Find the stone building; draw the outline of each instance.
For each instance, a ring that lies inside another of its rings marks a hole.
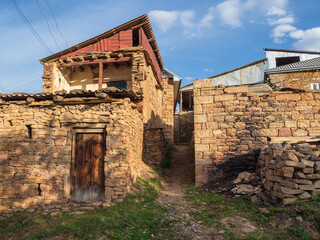
[[[180,88],[179,93],[179,111],[176,113],[175,118],[176,118],[175,131],[177,132],[175,142],[181,144],[189,144],[192,140],[193,136],[194,124],[193,101],[193,86],[194,85],[190,84]]]
[[[175,83],[172,75],[162,75],[165,71],[159,50],[147,14],[135,19],[93,38],[41,60],[44,66],[43,85],[43,92],[38,94],[2,94],[0,98],[0,171],[0,210],[2,216],[16,209],[29,208],[41,208],[61,210],[78,209],[85,203],[87,208],[98,205],[108,205],[122,200],[130,190],[137,177],[147,175],[149,171],[148,165],[153,164],[160,160],[168,143],[173,142],[173,128],[175,101],[174,97],[177,93],[179,84]]]
[[[265,49],[267,58],[221,74],[205,79],[195,80],[193,84],[194,108],[195,169],[195,182],[199,185],[226,179],[234,179],[241,171],[255,171],[259,153],[262,147],[271,142],[278,142],[303,141],[320,136],[320,123],[319,94],[317,90],[320,83],[318,72],[320,64],[317,52],[288,51],[284,50]],[[273,63],[277,66],[273,68],[269,68]]]

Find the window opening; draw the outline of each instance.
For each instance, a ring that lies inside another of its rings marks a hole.
[[[125,81],[113,81],[115,82],[110,82],[108,83],[108,87],[114,87],[120,90],[127,90],[127,82]]]
[[[276,67],[277,67],[293,63],[298,62],[300,61],[300,57],[298,56],[295,56],[291,57],[280,57],[276,58]]]
[[[133,46],[139,46],[139,29],[134,30],[132,32],[132,36]]]
[[[31,125],[26,125],[26,126],[28,130],[28,136],[31,140],[32,136],[32,130]]]

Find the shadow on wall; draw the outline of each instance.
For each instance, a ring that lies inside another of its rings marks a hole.
[[[143,161],[149,166],[153,168],[159,165],[162,160],[166,154],[168,149],[169,145],[172,144],[173,139],[167,139],[165,132],[167,130],[171,130],[173,135],[173,126],[166,125],[162,120],[159,115],[155,115],[154,111],[152,111],[150,118],[147,123],[144,124],[143,148]]]
[[[232,186],[232,181],[237,178],[238,174],[242,172],[248,172],[252,173],[256,172],[258,165],[258,158],[261,150],[254,150],[243,155],[232,156],[228,158],[226,157],[224,161],[220,162],[212,161],[212,165],[207,167],[208,180],[207,187],[216,189],[222,187],[228,188]]]

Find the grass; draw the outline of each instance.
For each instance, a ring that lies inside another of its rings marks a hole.
[[[215,229],[216,234],[223,229],[226,239],[283,239],[301,239],[305,240],[314,239],[310,233],[317,233],[320,237],[320,197],[314,197],[309,201],[299,201],[295,204],[290,206],[265,206],[261,203],[253,203],[246,199],[240,198],[230,198],[211,192],[205,192],[202,188],[191,186],[187,192],[187,200],[194,206],[190,214],[195,220],[203,222],[208,227]],[[239,237],[238,233],[221,224],[221,220],[225,217],[232,217],[234,216],[241,216],[251,221],[259,230],[248,234],[244,237]],[[303,221],[299,222],[296,217],[302,217]]]
[[[172,165],[173,153],[174,152],[178,151],[177,150],[173,145],[168,147],[167,152],[165,156],[160,163],[160,167],[165,168],[171,168]]]
[[[105,236],[109,239],[149,239],[151,238],[156,239],[171,238],[174,231],[169,231],[173,225],[173,221],[166,216],[167,210],[155,201],[161,188],[157,179],[143,180],[145,179],[138,179],[137,190],[123,201],[115,206],[93,211],[87,212],[81,215],[75,215],[68,212],[64,212],[54,216],[42,211],[34,213],[29,213],[25,211],[16,213],[15,215],[0,222],[0,239],[5,239],[9,238],[18,239],[44,239],[55,236],[60,236],[61,239],[96,239],[101,236]]]
[[[17,212],[15,215],[0,222],[0,239],[97,239],[101,237],[108,239],[185,239],[184,229],[177,229],[179,218],[172,218],[170,210],[160,205],[156,200],[162,188],[160,179],[144,179],[138,178],[136,186],[136,191],[115,206],[87,212],[80,215],[76,215],[70,212],[62,212],[56,215],[52,215],[45,211],[30,212],[24,211]],[[191,186],[186,193],[191,218],[187,221],[195,221],[207,227],[210,231],[209,235],[214,237],[221,233],[225,239],[242,240],[264,239],[269,240],[278,239],[282,240],[299,239],[306,240],[317,239],[320,235],[320,197],[313,197],[308,201],[299,201],[295,204],[290,206],[267,206],[257,203],[252,203],[246,199],[238,198],[231,198],[211,192],[206,191],[202,188]],[[221,223],[222,218],[240,216],[248,220],[257,227],[256,231],[242,235],[236,230]]]

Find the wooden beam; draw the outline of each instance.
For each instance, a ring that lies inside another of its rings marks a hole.
[[[83,65],[91,65],[103,63],[114,63],[127,62],[131,60],[131,57],[124,57],[120,58],[116,58],[100,60],[86,61],[77,62],[62,64],[64,63],[61,63],[57,66],[59,67],[67,67]]]
[[[102,89],[103,74],[103,63],[101,62],[99,62],[99,90]]]

